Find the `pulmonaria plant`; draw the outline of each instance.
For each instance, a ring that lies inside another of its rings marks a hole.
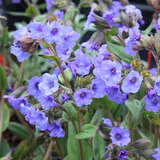
[[[102,7],[101,16],[97,15],[97,8],[95,4],[92,6],[82,33],[76,24],[77,10],[70,21],[67,17],[67,11],[65,7],[61,10],[56,9],[58,2],[55,0],[46,0],[48,15],[46,20],[42,22],[34,19],[27,26],[20,26],[14,35],[14,41],[12,46],[10,52],[17,57],[18,62],[31,61],[33,54],[38,54],[43,58],[53,67],[45,72],[41,73],[41,76],[35,75],[23,84],[27,84],[27,90],[21,96],[15,91],[5,97],[13,108],[19,110],[25,118],[31,125],[35,125],[38,130],[54,138],[64,138],[64,142],[69,144],[64,146],[68,152],[64,154],[70,160],[74,157],[78,158],[73,160],[82,160],[117,159],[123,160],[129,158],[141,156],[146,157],[141,152],[148,149],[143,142],[143,146],[135,140],[142,138],[144,134],[139,131],[143,124],[141,122],[142,118],[146,119],[151,116],[156,117],[160,109],[160,77],[158,76],[160,69],[156,56],[159,57],[159,53],[154,50],[153,55],[155,57],[157,66],[156,71],[152,75],[147,69],[147,64],[141,63],[138,50],[143,49],[148,49],[144,44],[143,36],[144,32],[139,29],[143,22],[143,18],[140,10],[133,5],[125,5],[119,1],[110,2],[107,10]],[[85,30],[94,29],[96,36],[92,36],[87,42],[80,43]],[[156,149],[157,152],[149,155],[159,160],[159,150]],[[155,28],[159,34],[158,23]],[[72,139],[75,143],[70,143]],[[105,152],[105,146],[107,146],[107,150]],[[156,129],[155,133],[159,133]],[[89,152],[87,155],[85,150]],[[91,2],[86,1],[87,4]]]

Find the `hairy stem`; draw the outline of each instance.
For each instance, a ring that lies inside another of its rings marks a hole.
[[[62,160],[64,157],[64,156],[60,145],[58,139],[55,139],[56,144],[58,152],[59,152],[59,156],[61,157]]]
[[[51,155],[54,143],[53,138],[50,142],[49,147],[48,145],[47,151],[43,160],[49,160],[50,155]]]

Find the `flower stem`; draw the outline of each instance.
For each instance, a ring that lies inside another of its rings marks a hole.
[[[129,110],[129,129],[130,131],[131,143],[133,139],[133,135],[132,124],[132,114]]]
[[[53,138],[50,142],[49,147],[48,145],[47,151],[43,160],[48,160],[52,152],[53,147],[54,143]]]
[[[63,159],[64,157],[63,153],[61,149],[61,147],[58,141],[58,139],[55,139],[56,144],[58,152],[59,152],[59,156]]]

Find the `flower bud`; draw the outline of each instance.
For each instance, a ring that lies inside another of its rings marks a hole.
[[[150,140],[146,138],[141,138],[143,139],[140,139],[132,143],[131,146],[132,146],[138,149],[146,149],[152,145],[151,141]]]
[[[120,18],[122,22],[124,25],[129,27],[130,22],[129,17],[124,11],[121,11],[120,14]]]
[[[158,11],[160,11],[160,1],[158,0],[147,0],[147,3],[153,8]]]
[[[132,61],[131,64],[134,69],[138,69],[140,65],[139,61],[136,59]]]
[[[148,49],[152,49],[152,46],[151,37],[150,37],[147,35],[141,35],[141,38],[140,42],[142,45],[143,46]]]

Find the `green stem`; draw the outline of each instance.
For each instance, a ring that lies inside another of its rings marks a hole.
[[[64,156],[60,145],[58,139],[55,139],[56,144],[58,152],[59,152],[59,156],[61,157],[62,160],[64,157]]]
[[[1,100],[1,104],[0,107],[1,105],[0,112],[0,142],[1,144],[2,136],[2,129],[3,123],[4,109],[4,100],[3,96],[5,92],[6,91],[2,90]]]
[[[47,151],[43,160],[49,160],[50,155],[51,155],[54,143],[53,138],[50,142],[49,147],[48,145]]]
[[[133,135],[132,122],[132,114],[129,110],[129,129],[130,131],[131,143],[133,139]]]

